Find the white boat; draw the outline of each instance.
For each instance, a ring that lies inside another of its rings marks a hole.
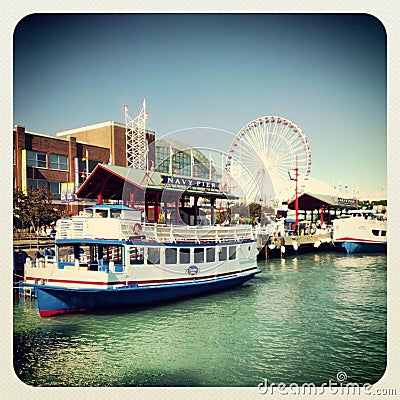
[[[73,312],[160,302],[227,288],[244,283],[260,272],[256,264],[257,248],[251,227],[240,225],[227,226],[211,225],[207,226],[171,225],[144,222],[141,211],[122,205],[101,204],[87,208],[81,215],[58,221],[54,255],[49,255],[42,259],[28,260],[25,265],[25,277],[20,290],[33,290],[37,297],[39,312],[42,317]]]
[[[350,253],[363,253],[386,252],[387,248],[387,222],[385,216],[376,214],[371,210],[365,210],[350,210],[348,214],[333,221],[333,242],[336,247]]]

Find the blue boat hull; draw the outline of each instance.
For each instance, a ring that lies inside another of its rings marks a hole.
[[[198,295],[209,292],[227,289],[244,283],[253,278],[256,272],[243,275],[239,275],[217,279],[210,281],[195,281],[188,283],[170,284],[151,286],[139,286],[135,285],[109,289],[68,289],[59,287],[43,286],[36,286],[38,305],[40,315],[46,317],[61,314],[108,308],[157,303],[192,296]]]
[[[387,244],[385,243],[380,243],[360,242],[346,241],[339,244],[343,251],[345,251],[349,254],[358,253],[383,253],[387,251]]]

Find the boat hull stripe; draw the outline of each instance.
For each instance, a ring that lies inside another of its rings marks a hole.
[[[196,281],[207,280],[214,278],[228,277],[229,275],[234,276],[241,273],[247,272],[253,270],[257,268],[253,267],[234,271],[226,273],[217,274],[213,275],[201,276],[194,275],[189,277],[173,279],[155,280],[146,280],[140,281],[136,280],[104,282],[105,281],[90,281],[78,280],[56,279],[53,278],[45,279],[46,284],[54,283],[65,284],[94,285],[98,286],[121,285],[132,285],[163,284],[167,284],[183,282],[192,281],[195,279]],[[26,281],[35,280],[41,280],[40,278],[34,277],[26,277]]]
[[[258,271],[253,269],[253,272],[206,281],[197,281],[187,282],[183,284],[161,285],[155,288],[151,286],[143,287],[129,287],[104,290],[98,289],[85,289],[69,290],[65,288],[60,288],[48,286],[37,286],[38,306],[41,317],[48,317],[60,314],[74,313],[79,312],[98,309],[146,304],[155,304],[167,301],[191,297],[205,293],[227,289],[244,283],[251,279]]]
[[[385,241],[380,240],[376,240],[360,239],[349,237],[342,237],[344,238],[339,238],[335,239],[335,242],[343,242],[347,241],[354,242],[359,242],[364,243],[362,242],[369,243],[385,243]]]

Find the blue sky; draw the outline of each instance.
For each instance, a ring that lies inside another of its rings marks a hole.
[[[386,32],[379,20],[366,14],[126,14],[81,15],[48,14],[28,16],[19,23],[14,33],[14,124],[24,125],[27,130],[48,134],[110,120],[124,123],[123,105],[128,104],[131,116],[139,112],[144,97],[149,114],[148,125],[160,137],[181,129],[204,126],[225,130],[235,134],[248,122],[260,116],[279,115],[295,122],[306,133],[312,152],[312,176],[331,184],[340,182],[359,186],[361,191],[374,192],[386,190],[386,105]],[[184,130],[179,138],[197,146],[229,148],[226,135],[186,137]]]

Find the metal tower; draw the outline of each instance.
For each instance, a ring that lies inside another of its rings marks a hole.
[[[138,169],[147,170],[148,166],[147,164],[148,148],[146,137],[146,129],[145,124],[148,114],[146,111],[146,103],[144,99],[142,108],[138,116],[131,118],[128,114],[128,107],[125,103],[125,114],[126,136],[126,154],[127,166]]]

